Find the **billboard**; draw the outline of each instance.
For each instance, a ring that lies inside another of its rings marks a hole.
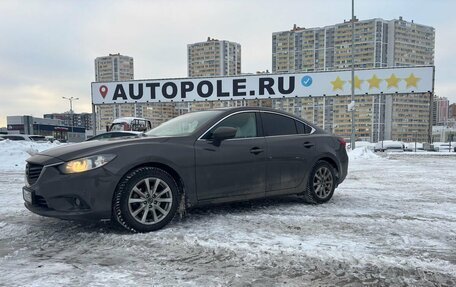
[[[322,96],[351,95],[351,71],[314,72],[310,73],[244,75],[225,77],[193,78],[149,80],[137,80],[118,82],[93,82],[91,86],[92,104],[171,102],[232,100],[295,97]],[[359,70],[355,71],[355,95],[387,93],[420,93],[433,91],[433,81],[434,67],[405,67],[403,68],[388,68]]]

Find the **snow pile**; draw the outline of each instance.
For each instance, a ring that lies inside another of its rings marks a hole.
[[[350,160],[365,159],[376,159],[381,158],[373,152],[367,147],[369,146],[362,146],[364,147],[355,148],[354,150],[350,150],[348,151],[348,155]]]
[[[0,171],[23,171],[26,163],[25,160],[31,156],[42,151],[55,147],[62,145],[57,141],[53,143],[48,142],[44,143],[35,142],[31,141],[15,141],[5,140],[0,142]]]
[[[375,146],[375,143],[371,143],[366,141],[356,141],[355,143],[355,147],[358,148],[364,147],[368,147],[368,148],[373,150]]]

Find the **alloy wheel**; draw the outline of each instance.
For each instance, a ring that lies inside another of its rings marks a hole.
[[[318,198],[323,199],[330,195],[333,187],[333,176],[331,172],[327,167],[323,166],[322,165],[315,173],[313,180],[313,188]]]
[[[170,211],[173,202],[172,191],[166,182],[156,177],[149,177],[140,181],[131,189],[128,200],[128,207],[131,215],[138,223],[149,225],[158,223],[166,217]]]

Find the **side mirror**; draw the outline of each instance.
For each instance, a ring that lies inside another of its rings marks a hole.
[[[232,127],[226,127],[223,126],[216,128],[212,134],[212,138],[213,140],[219,142],[228,139],[234,138],[237,132],[237,129]]]

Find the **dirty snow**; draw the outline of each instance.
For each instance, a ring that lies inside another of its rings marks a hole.
[[[0,286],[264,286],[456,286],[456,178],[454,168],[456,156],[399,156],[395,159],[374,154],[367,149],[357,149],[350,154],[349,174],[345,182],[337,188],[333,199],[327,204],[315,206],[305,204],[297,197],[284,197],[191,210],[184,219],[177,218],[165,229],[147,234],[130,234],[113,228],[107,223],[92,224],[71,222],[34,215],[24,208],[21,192],[23,173],[18,170],[25,155],[3,143],[0,147],[1,158],[0,179]],[[5,151],[14,152],[14,160],[9,158],[10,167],[5,164]],[[28,154],[25,146],[22,151]]]

